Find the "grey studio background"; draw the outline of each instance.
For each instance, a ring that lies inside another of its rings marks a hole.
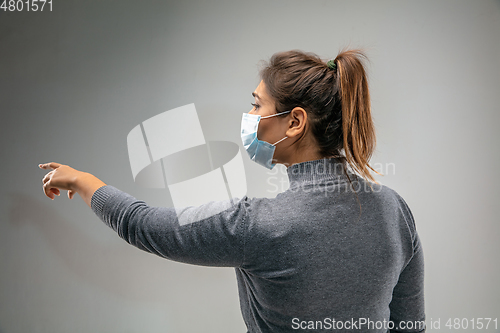
[[[236,142],[244,154],[239,135],[241,114],[251,110],[252,94],[258,83],[259,61],[268,59],[274,52],[295,49],[315,52],[326,59],[334,58],[342,46],[365,47],[371,62],[368,68],[378,143],[372,162],[387,176],[376,178],[400,193],[411,207],[424,248],[426,263],[426,302],[427,324],[440,319],[442,328],[448,318],[500,318],[498,193],[500,76],[500,1],[127,1],[85,1],[53,0],[53,12],[0,12],[1,194],[0,232],[0,332],[246,332],[241,318],[234,269],[198,267],[168,261],[134,248],[103,224],[78,196],[69,201],[65,193],[52,202],[42,194],[41,179],[46,172],[37,168],[38,163],[56,161],[93,174],[106,182],[155,206],[170,206],[168,191],[139,187],[133,180],[127,153],[126,135],[139,123],[162,112],[194,102],[206,139]],[[273,197],[288,186],[284,167],[269,171],[244,157],[249,196]]]

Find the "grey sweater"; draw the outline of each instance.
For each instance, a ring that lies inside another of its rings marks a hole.
[[[400,331],[405,332],[423,332],[424,310],[423,253],[411,211],[401,196],[387,186],[369,183],[349,172],[353,182],[351,187],[340,163],[333,158],[298,163],[287,168],[290,185],[289,189],[273,198],[235,198],[230,202],[210,202],[202,206],[179,209],[151,206],[109,185],[99,188],[92,197],[91,207],[100,219],[119,234],[121,238],[140,249],[168,259],[197,265],[235,267],[242,314],[249,332],[343,331],[376,332]],[[195,222],[178,224],[178,214],[184,214],[183,221],[192,217]],[[222,211],[212,216],[207,211]],[[216,208],[225,205],[224,211]]]

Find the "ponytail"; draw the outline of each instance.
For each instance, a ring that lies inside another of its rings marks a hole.
[[[371,174],[369,169],[380,175],[382,175],[375,170],[368,164],[375,148],[376,140],[374,125],[372,120],[371,111],[370,98],[367,79],[362,60],[367,59],[365,54],[360,50],[344,50],[339,53],[334,61],[337,68],[337,79],[340,83],[340,92],[342,120],[343,146],[345,157],[351,168],[365,178],[377,183]]]

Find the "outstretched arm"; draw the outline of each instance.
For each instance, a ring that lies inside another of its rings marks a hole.
[[[106,184],[92,174],[79,171],[72,168],[66,165],[54,162],[39,164],[40,169],[52,169],[43,177],[43,188],[45,195],[53,200],[56,195],[60,196],[60,190],[67,190],[69,199],[72,199],[75,193],[79,194],[89,207],[91,207],[91,198],[95,191]]]
[[[91,174],[76,170],[68,166],[57,163],[40,164],[41,169],[52,169],[43,179],[43,188],[45,195],[52,199],[63,190],[67,190],[69,199],[77,192],[102,221],[116,232],[122,238],[130,244],[142,250],[162,257],[181,262],[205,266],[238,267],[244,262],[244,248],[246,233],[248,226],[247,210],[251,200],[246,196],[235,203],[231,200],[209,202],[203,205],[176,208],[160,207],[152,207],[128,194],[110,185],[107,185]]]

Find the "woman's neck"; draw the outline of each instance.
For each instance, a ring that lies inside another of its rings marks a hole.
[[[319,155],[318,149],[308,148],[310,149],[302,149],[292,153],[284,158],[283,161],[278,161],[278,163],[281,163],[288,167],[294,164],[300,163],[308,161],[317,160],[321,159],[325,157],[320,154]]]

